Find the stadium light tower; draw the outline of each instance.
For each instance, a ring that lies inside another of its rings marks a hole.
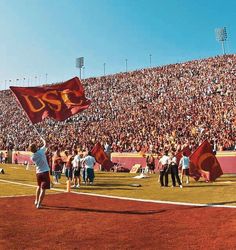
[[[126,73],[128,70],[128,59],[125,59]]]
[[[106,63],[104,63],[103,65],[104,73],[104,77],[106,74]]]
[[[80,58],[76,58],[76,68],[79,68],[80,70],[80,80],[81,78],[81,73],[82,69],[84,66],[84,57],[78,57]]]
[[[85,79],[85,66],[83,66],[82,70],[83,68],[83,79]]]
[[[216,36],[216,40],[222,43],[222,48],[224,56],[225,54],[225,43],[227,39],[227,32],[226,27],[222,27],[224,28],[216,28],[215,31]]]
[[[152,54],[149,54],[150,67],[151,69],[152,61]]]

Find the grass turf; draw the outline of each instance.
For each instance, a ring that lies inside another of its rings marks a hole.
[[[150,178],[138,179],[132,178],[138,174],[103,172],[96,172],[94,185],[90,186],[84,186],[82,185],[80,189],[71,189],[74,191],[89,193],[93,193],[105,195],[117,196],[133,198],[169,201],[211,204],[236,205],[236,195],[235,191],[236,185],[236,175],[224,175],[215,182],[211,183],[207,183],[203,181],[195,182],[192,178],[189,185],[184,185],[183,190],[178,187],[172,188],[171,178],[169,177],[169,188],[161,188],[158,182],[158,175],[156,174],[150,175]],[[29,169],[31,170],[26,170],[25,166],[19,165],[2,164],[0,168],[4,168],[5,174],[0,174],[0,192],[0,197],[5,196],[30,195],[34,195],[36,182],[34,166]],[[55,193],[55,190],[63,189],[66,190],[66,179],[63,175],[60,181],[62,183],[54,186],[54,190],[47,191],[49,193]],[[141,184],[140,187],[131,186],[131,184]],[[33,186],[19,185],[15,183],[19,183]],[[1,181],[1,180],[10,181],[8,182]]]

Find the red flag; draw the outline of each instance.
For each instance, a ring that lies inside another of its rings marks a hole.
[[[178,165],[179,163],[179,162],[183,155],[183,153],[186,153],[187,158],[188,157],[191,155],[191,151],[189,147],[190,146],[187,146],[185,147],[180,151],[176,154],[177,162]]]
[[[190,157],[190,175],[196,180],[197,180],[201,177],[205,178],[206,181],[214,181],[220,176],[224,173],[223,172],[219,163],[217,159],[213,153],[212,148],[210,144],[206,139],[194,152]]]
[[[96,161],[100,164],[108,171],[109,171],[111,167],[113,167],[114,164],[113,163],[108,157],[104,151],[100,143],[96,143],[92,150],[91,149],[91,154],[95,157]]]
[[[51,117],[59,121],[63,121],[71,116],[88,108],[91,103],[91,100],[86,99],[83,87],[78,77],[76,77],[61,84],[57,84],[49,86],[35,87],[15,87],[11,86],[10,89],[12,90],[20,104],[27,114],[29,118],[33,124],[40,122],[47,117]]]

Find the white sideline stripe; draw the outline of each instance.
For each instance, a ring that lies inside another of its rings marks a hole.
[[[165,204],[176,205],[187,206],[206,207],[226,208],[236,208],[236,206],[219,205],[215,204],[210,204],[212,203],[206,204],[193,203],[181,202],[166,201],[158,200],[149,200],[125,197],[114,196],[97,194],[87,193],[71,191],[70,193],[82,195],[99,197],[113,199],[126,200],[130,201],[145,202],[150,203]],[[26,184],[18,182],[9,181],[0,179],[0,181],[12,184],[20,185],[25,186],[33,187],[37,187],[36,185],[30,184]],[[63,189],[59,189],[51,188],[49,189],[52,190],[67,193],[67,191]],[[16,197],[14,196],[7,196],[10,197]]]
[[[154,203],[163,204],[177,205],[188,206],[206,207],[210,207],[227,208],[236,208],[236,206],[230,206],[213,204],[209,203],[209,204],[188,203],[184,202],[176,202],[159,200],[155,200],[141,199],[125,197],[113,196],[97,194],[86,193],[78,192],[70,192],[72,193],[84,195],[101,197],[115,199],[126,200],[142,202]]]
[[[28,184],[17,182],[16,182],[5,180],[0,179],[0,181],[7,183],[18,185],[31,187],[35,187],[36,189],[37,185],[29,184]],[[57,191],[66,192],[66,190],[62,189],[49,188],[51,189],[49,190]],[[13,196],[7,196],[10,197],[15,197]],[[26,194],[25,196],[27,196]]]

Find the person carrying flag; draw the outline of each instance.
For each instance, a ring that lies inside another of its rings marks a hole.
[[[41,140],[43,141],[43,146],[39,149],[35,143],[34,143],[30,145],[30,150],[33,154],[31,157],[32,161],[35,163],[36,167],[36,173],[37,183],[38,185],[36,190],[35,205],[37,209],[41,208],[44,197],[45,197],[46,189],[50,189],[50,178],[49,173],[50,169],[47,160],[45,152],[46,152],[46,142],[41,136]]]

